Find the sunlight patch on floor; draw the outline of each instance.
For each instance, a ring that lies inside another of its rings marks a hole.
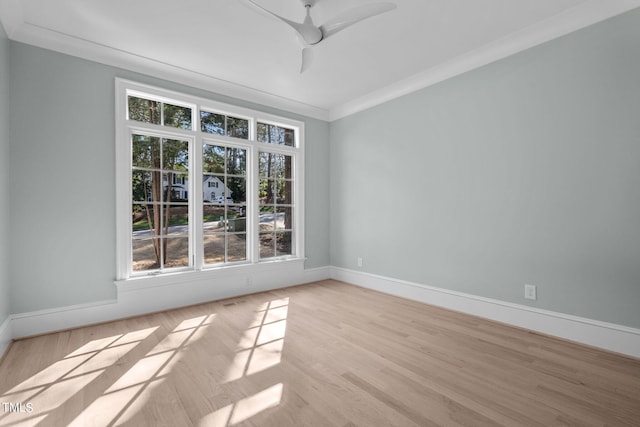
[[[184,320],[139,360],[124,374],[117,379],[104,393],[90,405],[73,421],[72,425],[80,426],[99,420],[98,425],[117,424],[124,423],[133,418],[144,406],[152,396],[153,391],[162,383],[171,372],[172,368],[180,359],[183,350],[202,336],[204,329],[210,325],[215,316],[215,314]]]
[[[286,332],[286,322],[289,299],[285,298],[268,302],[260,305],[253,319],[239,340],[235,357],[228,369],[225,378],[224,383],[235,381],[246,375],[251,375],[277,365],[281,362],[281,358]]]
[[[5,425],[9,425],[12,427],[35,427],[39,425],[48,415],[47,414],[40,416],[32,417],[26,420],[13,422],[9,424]]]
[[[0,426],[26,425],[39,422],[46,418],[50,412],[62,405],[94,380],[156,330],[157,326],[146,329],[94,340],[88,342],[65,357],[42,370],[0,396],[0,401],[17,402],[28,402],[34,410],[30,413],[5,413],[0,416]]]
[[[243,334],[239,339],[235,356],[228,369],[223,383],[229,383],[271,368],[280,364],[284,347],[289,303],[289,298],[285,298],[267,302],[259,305],[253,319]],[[217,410],[202,418],[199,423],[199,427],[220,426],[232,426],[242,422],[268,409],[276,407],[281,404],[284,387],[283,383],[279,383]]]
[[[201,427],[219,427],[232,426],[242,422],[268,409],[276,407],[281,403],[284,387],[282,383],[277,384],[235,403],[226,406],[202,418],[198,425]]]
[[[132,387],[125,388],[113,393],[103,395],[89,405],[68,427],[99,426],[106,426],[111,422],[114,416],[113,408],[121,407],[123,402],[131,401],[141,390],[144,385],[140,385]]]
[[[284,345],[284,340],[282,339],[276,341],[270,342],[255,348],[252,355],[250,363],[247,364],[246,375],[252,375],[277,365],[281,362],[281,357]]]

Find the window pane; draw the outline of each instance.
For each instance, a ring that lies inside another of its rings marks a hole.
[[[203,172],[212,173],[223,174],[225,171],[225,156],[226,152],[225,147],[218,146],[205,144],[203,148]]]
[[[154,176],[159,177],[160,173],[155,173],[144,171],[134,170],[132,173],[132,201],[140,203],[148,203],[153,201],[152,194],[152,189],[153,185],[152,180]]]
[[[205,174],[203,177],[203,202],[217,202],[218,197],[224,196],[225,182],[224,176],[221,176]]]
[[[158,171],[152,172],[133,171],[132,174],[132,188],[134,201],[148,203],[152,204],[161,202],[164,198],[162,178],[162,174]]]
[[[260,142],[267,142],[269,137],[269,125],[262,123],[258,122],[257,125],[257,140]]]
[[[227,116],[227,135],[233,137],[245,139],[248,139],[249,131],[249,125],[248,120]]]
[[[246,233],[240,233],[238,234],[230,234],[227,241],[228,247],[227,246],[228,257],[228,261],[242,261],[247,259],[246,254],[247,253],[246,246]]]
[[[163,250],[165,253],[164,267],[168,268],[179,267],[185,267],[190,265],[189,258],[189,241],[188,237],[182,237],[174,238],[162,239],[164,246]]]
[[[163,223],[166,227],[163,231],[163,235],[174,237],[177,236],[188,236],[189,230],[189,215],[188,206],[172,204],[164,207],[163,211]]]
[[[160,226],[161,219],[159,214],[160,210],[157,211],[158,215],[155,214],[153,205],[139,204],[134,204],[132,211],[132,231],[134,239],[148,238],[160,236],[161,229]]]
[[[160,138],[141,135],[132,135],[132,164],[134,167],[147,168],[160,168]]]
[[[259,254],[260,258],[269,258],[275,256],[274,241],[274,233],[260,233],[259,238]]]
[[[246,207],[232,204],[230,200],[220,198],[213,203],[203,203],[203,247],[205,264],[211,264],[246,260]],[[231,178],[244,182],[245,178]],[[222,183],[225,177],[214,177],[220,179]]]
[[[292,156],[282,156],[284,157],[283,162],[283,168],[282,175],[280,175],[286,179],[293,179]]]
[[[285,156],[283,155],[276,154],[272,154],[272,161],[271,172],[270,176],[273,177],[282,177],[284,174],[284,160]]]
[[[227,173],[231,175],[246,175],[246,150],[237,148],[227,148]]]
[[[246,217],[243,215],[230,214],[228,217],[228,231],[232,233],[242,232],[246,232]]]
[[[295,146],[295,133],[294,129],[284,128],[283,135],[283,144],[287,146],[291,146],[291,147]]]
[[[209,264],[221,263],[225,261],[225,249],[226,245],[225,240],[225,233],[205,233],[203,237],[204,241],[204,263]]]
[[[293,200],[293,185],[292,181],[284,180],[278,180],[275,187],[276,193],[276,204],[292,204]]]
[[[205,233],[220,232],[224,231],[225,210],[223,206],[212,205],[210,204],[205,204],[203,207],[203,230]]]
[[[259,174],[260,178],[267,178],[271,176],[271,174],[273,163],[273,158],[274,154],[261,152],[259,154]]]
[[[270,232],[274,231],[275,227],[276,214],[274,206],[260,206],[259,221],[260,232]]]
[[[292,232],[288,231],[282,232],[275,232],[276,242],[276,256],[280,256],[289,255],[293,254],[292,245]]]
[[[187,141],[183,141],[168,139],[162,139],[162,157],[163,167],[165,170],[186,171],[188,168],[188,163],[189,145]]]
[[[225,115],[217,114],[205,111],[201,111],[201,128],[202,132],[221,135],[225,135]]]
[[[159,125],[161,116],[160,111],[161,102],[131,96],[128,97],[129,116],[129,120],[132,120],[146,123],[157,124]]]
[[[192,112],[191,108],[187,107],[178,106],[169,104],[163,104],[164,112],[164,125],[179,128],[191,130],[192,128]]]
[[[292,158],[291,156],[276,154],[272,154],[272,161],[271,172],[270,176],[275,177],[288,179],[292,179]]]
[[[291,230],[293,227],[293,209],[290,207],[277,207],[276,210],[275,224],[276,230]]]
[[[292,179],[293,175],[293,163],[292,156],[272,153],[261,152],[259,155],[259,173],[261,178],[268,178],[266,177]]]
[[[141,240],[135,239],[132,241],[133,263],[132,262],[133,271],[140,271],[151,270],[159,268],[157,261],[156,252],[160,250],[159,239],[147,239]]]
[[[273,180],[261,179],[259,183],[259,198],[260,204],[273,204],[275,199],[274,200],[275,190],[275,181]]]
[[[241,204],[246,204],[246,179],[237,177],[231,177],[227,179],[228,185],[228,193],[232,199],[227,201],[230,203]]]
[[[169,173],[165,175],[164,184],[164,198],[166,201],[177,202],[187,203],[189,198],[188,178],[188,174],[182,173],[169,172]]]
[[[293,147],[295,144],[295,130],[290,128],[286,128],[258,122],[257,127],[257,140],[260,142],[289,146]]]

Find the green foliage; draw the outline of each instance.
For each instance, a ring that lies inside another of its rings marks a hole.
[[[130,96],[128,98],[129,115],[129,119],[146,123],[156,124],[160,124],[161,113],[160,115],[161,102]]]
[[[192,112],[191,108],[178,106],[169,104],[163,104],[164,114],[164,125],[179,128],[191,130],[192,128]]]
[[[283,145],[291,147],[295,145],[295,133],[294,129],[281,127],[279,126],[257,122],[257,140],[264,143]]]
[[[200,123],[201,125],[201,130],[208,133],[222,135],[243,139],[248,139],[249,135],[249,120],[206,111],[201,111]]]
[[[132,96],[128,96],[129,120],[131,120],[159,125],[161,124],[167,126],[185,129],[192,129],[192,108],[162,103],[163,102]],[[163,123],[161,123],[162,113],[164,113]]]

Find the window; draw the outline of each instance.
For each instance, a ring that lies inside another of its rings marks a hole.
[[[203,180],[208,180],[212,178],[223,184],[223,195],[210,201],[203,201],[204,265],[248,260],[247,229],[246,207],[247,201],[246,193],[247,185],[247,149],[231,147],[222,145],[204,144],[203,149]]]
[[[249,139],[249,120],[225,115],[221,113],[217,113],[206,111],[201,111],[200,115],[201,127],[202,132],[230,136],[243,139]]]
[[[259,156],[259,167],[260,173],[259,190],[260,230],[259,234],[260,242],[260,258],[268,258],[283,255],[291,255],[293,250],[292,244],[293,220],[293,203],[292,190],[293,186],[292,163],[292,157],[287,155],[260,151]]]
[[[131,173],[132,255],[132,271],[138,271],[152,269],[163,269],[169,267],[181,267],[190,265],[188,227],[183,227],[189,223],[189,202],[181,197],[180,192],[173,189],[173,182],[187,180],[189,174],[188,159],[189,155],[188,142],[141,134],[132,134],[131,139],[132,165]]]
[[[118,279],[123,280],[135,277],[187,271],[198,271],[284,260],[303,258],[302,189],[303,163],[303,126],[301,122],[125,81],[118,80],[116,86],[117,118],[117,163]]]

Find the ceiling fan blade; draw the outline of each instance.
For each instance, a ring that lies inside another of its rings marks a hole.
[[[321,25],[320,28],[325,39],[330,36],[356,23],[366,19],[392,10],[396,8],[396,4],[388,2],[368,4],[351,9]]]
[[[311,47],[306,47],[302,49],[301,66],[300,71],[300,75],[301,74],[308,70],[310,66],[313,61],[313,51]]]
[[[295,30],[300,36],[304,38],[303,30],[306,28],[303,24],[292,21],[274,13],[267,9],[261,6],[252,0],[240,0],[245,4],[263,14],[277,19],[287,24]]]

